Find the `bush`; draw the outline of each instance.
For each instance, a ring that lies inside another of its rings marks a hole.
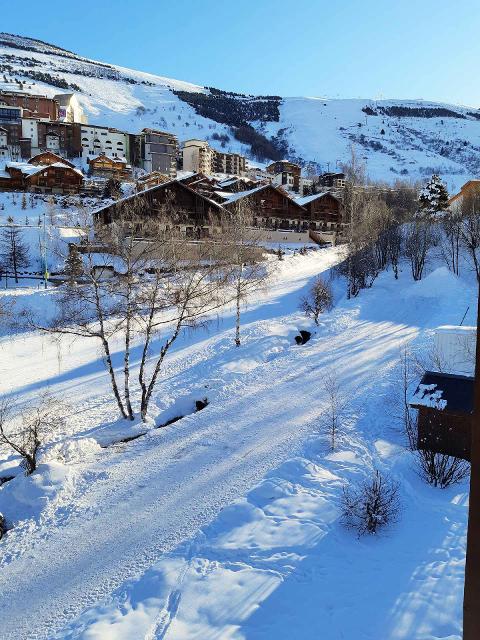
[[[319,315],[324,312],[330,310],[332,307],[333,296],[330,284],[318,276],[310,288],[306,296],[302,297],[300,303],[300,309],[304,312],[307,317],[312,317],[317,326],[319,323]]]
[[[1,540],[7,529],[6,526],[6,522],[4,517],[2,513],[0,511],[0,540]]]
[[[377,470],[373,476],[357,487],[344,487],[342,503],[342,517],[347,527],[356,530],[359,536],[366,534],[376,534],[379,530],[387,525],[395,522],[398,518],[400,510],[399,489],[399,484],[392,479],[383,475]]]

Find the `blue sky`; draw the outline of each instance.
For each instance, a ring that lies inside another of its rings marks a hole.
[[[478,80],[480,5],[477,0],[341,0],[237,0],[83,0],[77,3],[49,0],[48,7],[41,7],[36,0],[24,0],[18,3],[0,0],[0,30],[39,38],[92,58],[195,83],[248,93],[293,96],[420,98],[480,106],[480,84]]]

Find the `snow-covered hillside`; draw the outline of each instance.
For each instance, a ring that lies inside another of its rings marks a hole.
[[[348,158],[351,144],[355,144],[367,164],[370,177],[391,182],[398,178],[422,180],[433,172],[440,173],[451,191],[471,177],[478,177],[480,170],[480,114],[476,109],[421,101],[305,98],[278,98],[278,106],[266,119],[245,121],[268,139],[274,135],[281,148],[292,159],[317,163],[322,171],[333,170]],[[32,39],[0,33],[0,88],[13,90],[21,88],[32,93],[40,91],[50,96],[63,91],[77,91],[91,122],[113,126],[133,132],[147,126],[166,129],[175,133],[181,141],[194,137],[210,140],[212,146],[252,155],[250,147],[235,139],[227,110],[214,120],[196,113],[194,94],[210,94],[210,90],[192,84],[94,61]],[[252,99],[234,94],[231,98],[241,104]],[[183,91],[194,96],[187,102],[181,98]]]

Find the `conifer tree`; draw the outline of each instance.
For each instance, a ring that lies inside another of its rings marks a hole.
[[[438,175],[434,174],[422,190],[419,197],[419,209],[418,216],[422,218],[427,218],[435,215],[439,213],[444,212],[448,209],[448,201],[449,199],[448,192],[443,182]]]
[[[67,257],[65,261],[65,272],[68,276],[69,284],[74,284],[79,277],[83,275],[83,264],[82,259],[79,253],[78,248],[74,243],[69,246],[69,252]]]
[[[24,240],[22,230],[13,224],[13,219],[10,215],[8,219],[8,226],[0,233],[0,258],[5,270],[12,270],[15,278],[15,282],[18,283],[18,270],[28,267],[29,263],[28,248]]]

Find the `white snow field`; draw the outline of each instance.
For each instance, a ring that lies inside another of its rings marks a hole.
[[[346,300],[342,280],[334,280],[336,304],[304,346],[293,343],[298,329],[314,327],[298,310],[299,299],[315,276],[341,260],[341,249],[330,248],[269,261],[273,284],[244,310],[241,348],[233,347],[233,316],[229,310],[205,331],[184,334],[166,360],[146,435],[128,443],[100,446],[144,430],[144,425],[119,422],[97,346],[84,340],[55,342],[37,334],[8,335],[1,339],[0,393],[15,394],[21,406],[48,389],[68,403],[66,431],[45,451],[41,466],[29,479],[21,475],[0,487],[0,510],[14,526],[0,543],[0,640],[60,639],[105,640],[279,639],[366,640],[460,640],[468,482],[443,490],[430,487],[418,477],[396,418],[399,351],[409,341],[418,353],[428,352],[437,325],[458,324],[470,304],[465,324],[475,323],[475,286],[470,272],[458,279],[436,262],[423,281],[414,284],[406,264],[397,282],[389,271],[355,299]],[[401,519],[378,536],[358,538],[339,521],[343,483],[360,481],[375,468],[390,474],[401,483]],[[334,369],[348,400],[348,417],[340,430],[336,450],[331,453],[322,419],[327,403],[322,380]],[[1,293],[46,312],[56,292],[19,289]],[[18,474],[18,459],[5,454],[0,462],[0,475]],[[185,412],[191,415],[159,430],[152,427]],[[208,396],[209,406],[194,414],[194,400]]]

